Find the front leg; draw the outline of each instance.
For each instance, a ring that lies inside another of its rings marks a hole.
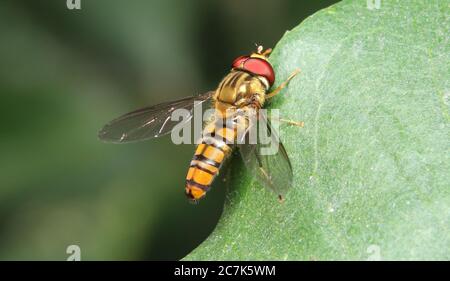
[[[275,89],[270,93],[265,96],[266,99],[269,99],[273,97],[279,93],[284,87],[286,87],[290,80],[295,77],[299,72],[300,74],[300,69],[296,69],[290,76]]]

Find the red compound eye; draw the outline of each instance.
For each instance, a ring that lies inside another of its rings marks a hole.
[[[265,77],[269,82],[270,86],[272,86],[275,80],[275,75],[272,67],[270,63],[265,60],[258,58],[248,58],[244,63],[243,69],[255,74],[258,75]]]
[[[237,58],[233,61],[232,66],[232,68],[239,68],[243,62],[247,60],[250,57],[248,56],[241,56]]]

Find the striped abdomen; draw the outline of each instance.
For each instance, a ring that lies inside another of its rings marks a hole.
[[[201,143],[197,147],[195,154],[190,164],[186,179],[186,195],[191,199],[195,201],[203,197],[209,189],[214,179],[217,175],[223,163],[232,150],[230,146],[226,144],[224,140],[233,141],[236,135],[235,130],[226,127],[218,129],[212,128],[208,126],[212,129],[205,128],[205,131],[208,131],[209,136],[203,138]],[[215,126],[214,123],[209,125]]]
[[[267,87],[261,79],[256,76],[243,71],[233,70],[223,79],[218,88],[214,97],[216,113],[215,117],[216,121],[212,122],[205,127],[202,142],[198,145],[186,178],[186,193],[189,198],[193,200],[201,199],[209,189],[223,162],[230,153],[232,148],[227,144],[234,143],[238,132],[246,128],[247,124],[245,118],[233,118],[237,109],[245,105],[255,103],[258,108],[264,103],[264,97]]]

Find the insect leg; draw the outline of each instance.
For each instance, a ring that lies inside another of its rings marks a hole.
[[[302,121],[296,121],[288,119],[284,119],[280,118],[279,120],[282,122],[284,122],[290,125],[292,125],[300,127],[304,127],[304,122]]]
[[[254,153],[258,163],[258,167],[263,175],[267,178],[266,179],[270,181],[270,178],[266,172],[263,168],[263,166],[262,161],[260,156],[256,151],[255,149],[254,152]]]
[[[255,152],[256,158],[258,162],[258,167],[260,171],[268,181],[272,182],[271,178],[264,169],[263,167],[261,158],[259,154]],[[282,203],[284,201],[284,197],[280,194],[279,193],[278,198],[280,203]]]
[[[275,120],[281,122],[286,123],[286,124],[300,127],[304,127],[304,122],[302,121],[295,121],[295,120],[279,118],[275,117],[271,117],[271,120]]]
[[[286,87],[290,80],[296,76],[300,71],[300,69],[296,69],[290,76],[275,89],[270,93],[265,96],[266,99],[269,99],[273,97],[279,93],[284,87]]]

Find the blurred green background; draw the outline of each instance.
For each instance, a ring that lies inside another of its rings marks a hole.
[[[194,151],[193,145],[173,145],[168,137],[147,142],[125,145],[104,144],[97,140],[97,130],[109,120],[133,109],[214,89],[235,57],[252,51],[256,42],[268,47],[274,46],[286,30],[293,28],[309,15],[338,1],[263,1],[259,0],[243,1],[157,1],[81,0],[82,10],[67,10],[66,0],[18,1],[0,2],[0,125],[0,260],[66,260],[66,247],[73,244],[80,246],[82,260],[162,260],[182,258],[204,240],[213,229],[221,213],[225,192],[223,173],[208,195],[198,206],[189,204],[184,195],[184,181],[188,165]]]

